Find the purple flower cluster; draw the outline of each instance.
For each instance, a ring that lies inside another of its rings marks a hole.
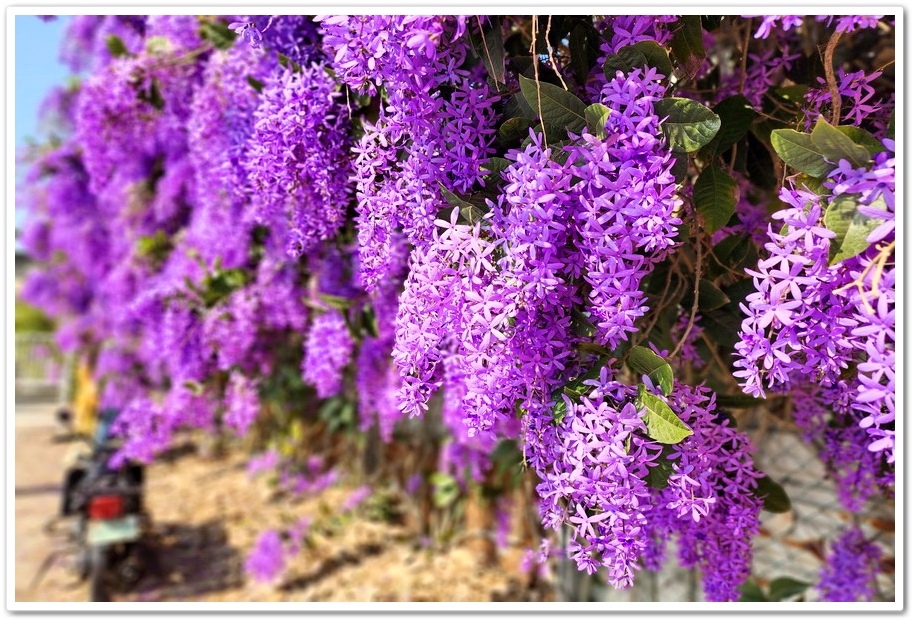
[[[244,567],[246,573],[258,582],[269,583],[276,579],[284,571],[286,564],[286,551],[280,533],[275,530],[268,530],[261,533],[245,561]]]
[[[337,310],[331,309],[317,316],[309,329],[307,338],[304,346],[305,350],[302,365],[302,375],[304,380],[315,387],[319,398],[328,398],[340,392],[342,385],[344,370],[351,358],[353,346],[350,330],[341,312]]]
[[[636,330],[636,321],[647,311],[645,295],[639,289],[640,281],[650,272],[654,264],[672,252],[677,245],[678,210],[681,203],[671,168],[674,162],[670,150],[664,146],[660,133],[660,120],[654,111],[654,102],[664,96],[664,86],[658,81],[663,77],[651,68],[638,68],[625,75],[621,72],[601,90],[601,102],[611,110],[605,127],[606,139],[584,134],[582,146],[573,147],[571,159],[576,161],[574,173],[583,180],[576,188],[578,195],[577,227],[581,237],[579,244],[584,260],[585,280],[590,288],[586,305],[599,329],[598,340],[611,350]]]
[[[240,435],[244,435],[257,417],[260,409],[260,405],[257,384],[253,379],[247,378],[235,370],[230,376],[228,389],[226,394],[225,411],[223,417],[223,422],[234,430]]]
[[[262,223],[283,217],[287,220],[288,251],[293,258],[312,251],[319,243],[332,237],[342,224],[350,200],[349,121],[343,110],[335,80],[318,65],[310,65],[295,71],[289,68],[278,69],[264,87],[258,107],[254,114],[254,129],[248,140],[242,166],[247,172],[246,191],[251,197],[254,214]]]
[[[822,571],[816,589],[820,592],[822,601],[841,602],[872,601],[876,592],[874,584],[879,568],[882,552],[880,547],[866,539],[860,528],[855,526],[843,532],[834,542],[832,550]]]

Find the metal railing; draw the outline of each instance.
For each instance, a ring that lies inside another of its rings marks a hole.
[[[53,333],[37,332],[24,332],[15,334],[15,389],[17,401],[40,398],[65,402],[69,393],[72,366],[70,358],[60,350]]]

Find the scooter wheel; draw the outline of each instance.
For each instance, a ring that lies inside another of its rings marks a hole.
[[[110,555],[110,546],[93,546],[89,553],[90,581],[90,601],[95,602],[106,602],[110,601],[110,592],[108,584],[108,567]]]

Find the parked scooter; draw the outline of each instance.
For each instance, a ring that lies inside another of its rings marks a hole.
[[[136,584],[144,573],[147,555],[144,551],[143,537],[149,527],[149,518],[143,503],[144,469],[142,465],[130,462],[118,468],[109,467],[110,460],[117,449],[117,443],[109,434],[111,425],[118,412],[111,410],[101,410],[95,436],[91,441],[88,451],[79,454],[71,467],[66,470],[60,513],[61,517],[72,518],[70,538],[76,546],[75,571],[81,581],[89,580],[90,601],[110,601],[113,592],[127,590]],[[63,410],[57,417],[66,424],[67,415]]]

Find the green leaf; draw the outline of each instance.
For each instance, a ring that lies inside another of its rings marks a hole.
[[[552,404],[552,422],[557,425],[563,422],[568,412],[566,401],[562,397],[561,393],[557,393]]]
[[[734,213],[739,194],[737,181],[730,176],[727,171],[715,165],[709,165],[702,172],[696,180],[693,195],[693,201],[698,213],[703,217],[703,221],[706,232],[711,234],[717,231],[727,223]]]
[[[481,26],[484,32],[482,37],[476,33],[472,38],[475,51],[483,62],[489,74],[497,84],[505,84],[505,60],[506,56],[500,20],[496,19],[487,24]]]
[[[766,404],[766,399],[757,398],[743,394],[717,394],[716,399],[717,406],[724,408],[735,408],[733,409],[749,408]]]
[[[378,320],[374,308],[370,305],[366,305],[362,312],[362,327],[366,335],[375,338],[379,338],[379,329]]]
[[[258,79],[253,76],[248,75],[247,80],[250,86],[255,89],[256,92],[261,93],[265,85],[265,83]]]
[[[529,106],[544,118],[540,119],[546,130],[549,141],[567,139],[567,132],[578,133],[586,126],[585,110],[587,106],[578,97],[562,88],[552,84],[531,80],[523,76],[519,76],[522,93]]]
[[[658,458],[658,464],[649,468],[648,473],[644,479],[649,486],[658,490],[663,490],[668,486],[670,475],[674,473],[674,461],[668,459]]]
[[[608,80],[612,80],[616,77],[617,71],[627,75],[633,68],[649,66],[649,62],[646,56],[641,52],[629,46],[624,46],[617,53],[608,55],[602,67],[605,76]]]
[[[764,502],[763,509],[769,512],[778,513],[788,512],[791,508],[791,502],[783,487],[773,480],[770,476],[765,475],[762,479],[758,480],[754,494]]]
[[[578,309],[573,309],[571,314],[572,328],[575,335],[579,337],[591,337],[597,332],[597,328],[591,321],[585,313]]]
[[[512,165],[512,161],[501,157],[490,157],[484,167],[485,169],[498,176],[503,171]]]
[[[628,47],[642,54],[646,60],[648,65],[656,69],[663,75],[667,77],[671,75],[673,67],[666,49],[654,41],[644,40],[626,47]]]
[[[593,135],[601,139],[605,139],[607,135],[605,127],[611,111],[609,108],[599,103],[595,103],[586,107],[585,114],[588,130]]]
[[[730,302],[731,299],[717,286],[706,278],[700,280],[699,284],[698,301],[698,309],[701,311],[707,311],[720,308]]]
[[[855,143],[860,146],[864,147],[868,151],[870,156],[887,150],[883,144],[879,141],[869,132],[857,126],[838,126],[836,129],[843,133]]]
[[[129,51],[121,38],[115,35],[109,35],[106,39],[106,46],[110,54],[113,58],[117,58],[129,55]]]
[[[505,146],[515,145],[529,136],[529,130],[533,124],[529,119],[522,117],[512,117],[500,125],[498,132],[499,141]]]
[[[828,123],[821,114],[818,119],[811,133],[811,140],[815,148],[822,153],[827,160],[833,163],[837,163],[841,160],[846,160],[854,167],[858,168],[867,166],[870,161],[870,154],[867,148],[855,143],[852,139],[837,128]]]
[[[576,19],[571,29],[568,40],[568,47],[570,55],[570,66],[579,84],[584,84],[588,77],[591,69],[600,54],[600,36],[590,21],[583,19]]]
[[[694,78],[706,59],[706,49],[703,43],[701,15],[684,15],[674,25],[672,29],[674,36],[671,43],[672,54],[688,80]]]
[[[790,577],[783,576],[775,579],[769,585],[770,601],[780,601],[800,595],[813,585]]]
[[[734,95],[721,101],[711,110],[718,115],[721,121],[721,127],[714,137],[702,150],[701,155],[708,161],[725,152],[745,135],[757,117],[757,113],[743,95]]]
[[[460,216],[463,221],[469,224],[474,224],[481,220],[487,213],[486,209],[476,204],[449,191],[440,182],[440,189],[444,198],[448,204],[446,208],[440,211],[439,215],[442,220],[450,220],[452,209],[458,207]]]
[[[769,600],[759,585],[751,579],[747,579],[741,586],[738,602],[768,602]]]
[[[806,96],[810,89],[810,87],[806,84],[796,84],[777,88],[775,92],[778,97],[790,103],[797,104],[804,102]]]
[[[433,486],[433,503],[438,508],[445,508],[453,504],[458,498],[461,492],[460,487],[456,479],[452,476],[443,472],[436,472],[430,476],[430,481]]]
[[[344,311],[349,310],[353,303],[351,299],[345,297],[324,293],[319,293],[318,298],[330,307],[336,309]]]
[[[721,120],[713,111],[698,102],[688,98],[672,98],[659,99],[655,104],[655,112],[662,119],[661,127],[669,145],[674,151],[691,153],[697,151],[712,140],[720,128]]]
[[[220,21],[208,21],[201,22],[199,31],[199,35],[203,40],[211,42],[218,49],[225,50],[231,48],[234,44],[237,37],[236,33],[228,28],[228,25]]]
[[[823,153],[814,144],[810,135],[788,129],[778,129],[771,132],[770,139],[771,143],[778,156],[790,167],[817,178],[824,177],[836,167],[826,160]]]
[[[825,197],[832,195],[832,191],[824,186],[825,178],[818,178],[802,173],[796,174],[795,179],[797,186],[803,186],[813,193]]]
[[[679,152],[672,152],[674,156],[675,161],[671,169],[671,171],[676,183],[682,184],[685,180],[689,171],[689,156],[687,153]]]
[[[627,364],[638,376],[647,375],[666,397],[673,389],[673,372],[671,366],[661,357],[648,348],[640,346],[634,346],[630,351],[627,360]]]
[[[718,29],[719,25],[723,19],[723,16],[711,16],[705,15],[701,17],[701,23],[704,30],[711,32]]]
[[[823,216],[825,226],[836,234],[835,238],[831,240],[830,255],[830,264],[834,264],[858,255],[866,250],[870,245],[866,238],[884,221],[880,219],[864,217],[859,211],[858,196],[844,193],[832,201],[828,206]],[[880,195],[870,207],[876,208],[887,207]]]
[[[678,443],[694,432],[682,422],[664,400],[648,392],[645,385],[640,383],[638,387],[637,408],[645,410],[643,420],[646,424],[649,437],[654,440],[666,444],[674,444]]]
[[[888,138],[895,141],[895,123],[896,117],[895,108],[890,111],[890,120],[888,124],[886,133]]]

